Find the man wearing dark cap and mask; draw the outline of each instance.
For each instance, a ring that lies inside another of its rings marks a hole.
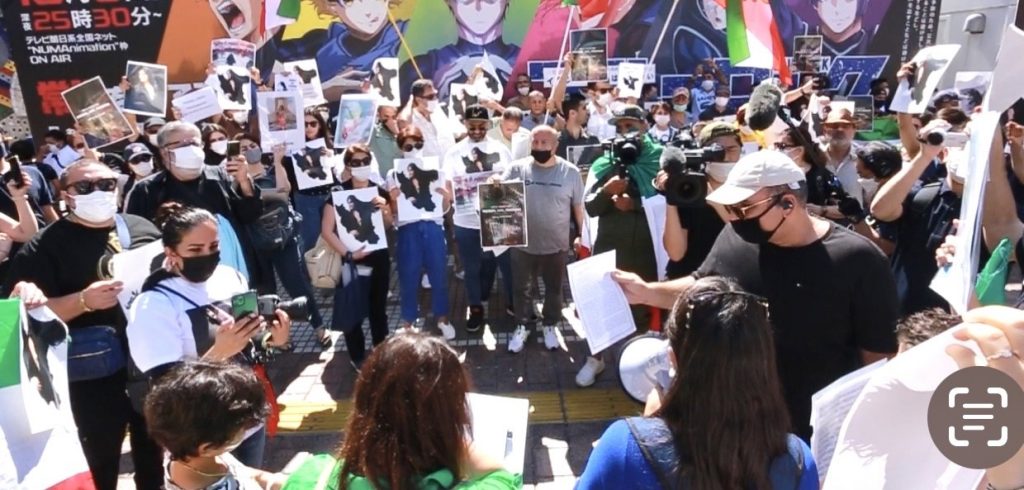
[[[485,251],[481,248],[480,227],[480,218],[475,209],[475,184],[462,180],[467,174],[503,172],[512,158],[505,144],[487,135],[492,125],[488,111],[484,106],[474,104],[466,108],[463,121],[468,135],[448,151],[443,161],[444,174],[449,180],[450,189],[455,196],[467,196],[464,200],[458,198],[453,220],[455,227],[454,233],[465,275],[463,283],[466,289],[468,307],[466,326],[468,332],[477,332],[484,323],[484,311],[483,302],[488,300],[494,282],[496,270],[500,267],[508,304],[512,304],[512,288],[510,255],[506,254],[496,257],[492,251]],[[465,201],[467,205],[459,205],[458,201]]]
[[[610,123],[616,127],[617,138],[632,138],[639,146],[631,157],[626,151],[615,151],[613,155],[604,155],[596,160],[590,170],[594,183],[588,187],[584,205],[589,216],[598,219],[597,234],[594,238],[593,251],[594,255],[613,250],[616,254],[616,263],[619,268],[636,273],[646,280],[656,280],[658,275],[656,258],[642,199],[653,197],[657,194],[653,181],[660,167],[660,159],[663,147],[648,135],[643,109],[634,105],[625,105],[614,112]],[[604,362],[591,356],[575,380],[579,386],[589,386],[604,368]],[[639,330],[645,330],[650,320],[649,308],[636,306],[632,312]]]

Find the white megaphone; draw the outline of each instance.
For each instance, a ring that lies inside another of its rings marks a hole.
[[[669,389],[675,374],[675,370],[672,366],[670,359],[669,341],[660,334],[656,333],[649,333],[632,338],[621,347],[618,362],[619,376],[621,384],[628,395],[641,403],[645,403],[650,392],[656,387],[663,391]]]

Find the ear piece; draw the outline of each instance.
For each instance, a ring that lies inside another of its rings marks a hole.
[[[781,205],[782,209],[787,210],[789,210],[793,208],[793,203],[790,201],[782,201]]]

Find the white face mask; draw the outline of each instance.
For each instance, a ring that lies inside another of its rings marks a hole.
[[[720,108],[724,108],[728,104],[729,98],[725,97],[716,97],[715,100],[715,105],[719,107]]]
[[[437,111],[439,107],[439,102],[436,100],[430,100],[427,104],[427,110],[432,113]]]
[[[361,167],[350,167],[350,173],[353,178],[360,181],[368,181],[372,175],[373,169],[369,166],[363,166]]]
[[[147,134],[147,138],[150,143],[154,146],[159,147],[158,142],[157,134]]]
[[[182,170],[191,175],[198,176],[204,165],[204,155],[202,150],[198,146],[190,145],[185,147],[172,149],[174,160],[173,165],[180,170]]]
[[[703,80],[701,84],[701,88],[706,91],[711,91],[714,87],[715,85],[713,80]]]
[[[654,116],[654,120],[657,125],[662,126],[667,125],[670,120],[670,116],[666,114],[658,114]]]
[[[879,186],[878,182],[873,179],[858,178],[858,183],[863,190],[866,198],[871,199],[877,192]]]
[[[114,217],[117,211],[117,196],[116,191],[97,191],[83,195],[77,195],[73,197],[74,207],[73,212],[77,217],[90,223],[102,223],[106,222]]]
[[[152,158],[150,160],[132,164],[130,166],[134,173],[139,177],[145,177],[153,173],[154,168],[154,164]]]
[[[517,88],[518,92],[521,96],[526,96],[528,95],[530,91],[530,87],[519,87],[518,90]]]
[[[711,162],[707,164],[706,169],[707,175],[714,180],[718,182],[725,182],[729,174],[736,164],[734,163]]]
[[[241,111],[232,113],[232,118],[235,123],[239,125],[245,125],[248,121],[248,113]]]
[[[48,144],[47,147],[48,153],[53,154],[57,153],[58,149],[56,145],[54,144]]]
[[[228,142],[227,140],[220,140],[210,144],[210,149],[214,152],[220,155],[226,155],[227,150]]]
[[[600,106],[606,107],[610,104],[613,99],[611,93],[603,93],[605,94],[600,94],[597,101]]]
[[[422,149],[416,150],[415,149],[409,152],[404,152],[404,157],[408,159],[417,159],[421,158],[423,154],[423,150]]]

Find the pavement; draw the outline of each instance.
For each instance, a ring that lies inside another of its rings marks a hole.
[[[574,380],[589,351],[585,340],[564,320],[558,325],[563,347],[555,351],[548,351],[538,330],[534,330],[522,352],[515,355],[507,351],[508,338],[515,324],[505,313],[505,295],[498,279],[487,308],[488,326],[473,335],[463,329],[466,306],[465,290],[450,263],[449,278],[450,312],[459,336],[450,343],[457,351],[465,353],[465,366],[470,374],[474,392],[524,398],[531,402],[524,472],[525,489],[571,489],[582,472],[595,442],[611,422],[620,417],[640,414],[642,406],[627,396],[621,388],[616,371],[610,362],[593,386],[584,389],[576,386]],[[295,351],[279,356],[268,368],[281,410],[278,435],[268,441],[264,464],[265,470],[280,471],[300,452],[331,453],[339,447],[351,405],[351,397],[357,375],[351,364],[343,338],[335,331],[333,349],[322,351],[309,324],[295,324],[292,335]],[[399,316],[397,276],[392,270],[392,295],[388,301],[389,328],[393,331],[398,328]],[[317,301],[326,323],[330,324],[332,291],[318,291]],[[119,488],[132,489],[131,465],[126,445]],[[429,312],[429,289],[420,289],[420,312]],[[434,319],[427,317],[420,322],[424,330],[440,335]],[[565,306],[570,306],[571,297],[565,280]],[[364,323],[368,349],[370,345],[368,325]]]

